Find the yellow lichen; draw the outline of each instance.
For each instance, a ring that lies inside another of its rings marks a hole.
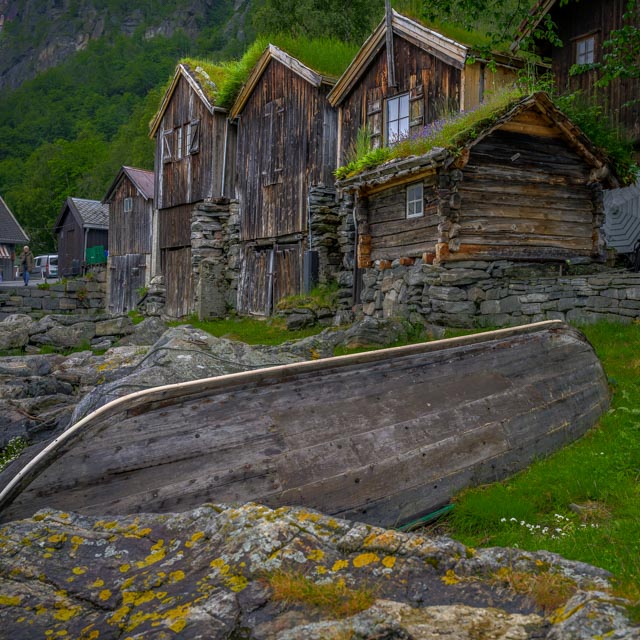
[[[323,559],[325,555],[324,551],[320,549],[315,549],[317,550],[313,550],[307,555],[307,559],[313,561],[319,562]]]
[[[360,568],[368,565],[375,562],[378,562],[380,559],[378,555],[374,553],[364,553],[359,555],[354,558],[353,563],[354,567]]]
[[[147,567],[160,561],[164,559],[166,555],[166,550],[162,549],[155,551],[151,554],[146,557],[143,561],[136,562],[136,566],[139,568]]]
[[[348,560],[337,560],[332,567],[331,571],[336,572],[346,568],[350,565]]]
[[[185,547],[190,548],[198,541],[204,537],[204,532],[195,532],[191,537],[191,539],[186,542],[185,543]]]
[[[101,578],[97,578],[91,586],[92,587],[94,588],[98,588],[104,586],[105,582]]]
[[[131,567],[129,564],[125,563],[119,567],[119,571],[122,573],[124,573],[128,572],[131,568]]]
[[[112,593],[109,589],[105,589],[100,592],[99,596],[100,600],[105,601],[109,599],[111,597]]]
[[[107,621],[111,624],[120,624],[127,616],[130,613],[131,609],[130,607],[125,605],[116,610],[113,614]]]
[[[78,546],[82,544],[83,544],[84,540],[81,537],[77,536],[73,536],[71,539],[72,544]]]
[[[455,575],[454,571],[450,569],[450,570],[447,571],[445,575],[441,577],[441,579],[444,583],[448,585],[452,585],[456,584],[460,582],[460,578],[459,578]]]
[[[393,556],[386,556],[382,559],[382,563],[385,567],[390,569],[393,568],[396,562],[396,558]]]
[[[169,582],[170,584],[175,583],[184,579],[185,578],[185,574],[182,570],[178,570],[173,572],[169,573]]]
[[[316,572],[321,575],[323,575],[327,573],[327,569],[325,566],[319,565],[316,568]]]
[[[58,544],[63,543],[67,540],[67,535],[65,534],[54,534],[50,536],[49,535],[48,541],[54,544]]]
[[[85,572],[86,574],[87,569],[86,567],[82,567],[78,566],[73,568],[72,571],[75,575],[83,575]]]
[[[57,620],[63,621],[67,621],[76,616],[80,611],[80,607],[71,607],[67,608],[61,607],[56,610],[53,617]]]
[[[22,600],[22,596],[8,596],[0,594],[0,605],[5,606],[19,606]]]

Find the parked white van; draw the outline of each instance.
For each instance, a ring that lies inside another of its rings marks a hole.
[[[36,276],[41,276],[43,280],[50,278],[56,278],[58,275],[58,254],[54,255],[46,255],[36,256],[35,260],[35,264],[33,272]]]

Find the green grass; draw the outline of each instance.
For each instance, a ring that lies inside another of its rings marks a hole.
[[[583,561],[607,569],[614,574],[619,593],[633,600],[640,598],[640,357],[640,327],[636,324],[627,326],[602,323],[582,328],[602,361],[613,391],[611,408],[600,420],[599,425],[578,441],[546,459],[537,462],[511,480],[467,491],[456,498],[456,507],[445,523],[448,534],[472,546],[506,546],[532,550],[547,549],[570,559]],[[579,505],[583,509],[577,514],[569,505]]]
[[[0,451],[0,472],[11,462],[18,457],[23,450],[29,445],[26,439],[22,437],[13,437],[7,444],[5,448]]]
[[[338,301],[338,293],[339,287],[337,283],[333,283],[325,285],[319,285],[313,289],[307,294],[301,294],[289,296],[281,299],[277,304],[277,310],[285,310],[299,308],[316,309],[327,308],[334,309]]]
[[[304,338],[321,332],[326,327],[316,326],[295,330],[287,330],[284,320],[277,318],[262,319],[249,317],[231,317],[223,319],[209,320],[199,320],[195,317],[191,317],[185,321],[170,322],[168,326],[177,326],[189,324],[214,336],[240,341],[253,345],[279,345],[286,341]]]

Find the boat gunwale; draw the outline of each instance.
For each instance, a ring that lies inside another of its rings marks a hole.
[[[333,357],[274,366],[155,387],[138,391],[113,400],[90,413],[55,438],[25,465],[0,491],[0,513],[50,464],[63,454],[62,447],[85,435],[85,431],[93,426],[101,427],[100,421],[126,411],[137,410],[143,414],[145,405],[177,399],[184,401],[209,391],[217,391],[247,383],[258,383],[263,380],[276,377],[281,380],[292,375],[345,367],[356,364],[374,364],[397,357],[425,354],[452,348],[494,341],[515,336],[524,336],[539,332],[563,329],[568,330],[576,337],[588,342],[579,331],[560,320],[550,320],[530,324],[426,342]],[[103,424],[103,429],[109,425]]]

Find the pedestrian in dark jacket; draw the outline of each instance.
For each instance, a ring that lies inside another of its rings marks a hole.
[[[30,250],[28,246],[24,246],[23,251],[21,255],[21,264],[24,286],[28,286],[30,274],[30,271],[34,269],[35,262],[33,253]]]

